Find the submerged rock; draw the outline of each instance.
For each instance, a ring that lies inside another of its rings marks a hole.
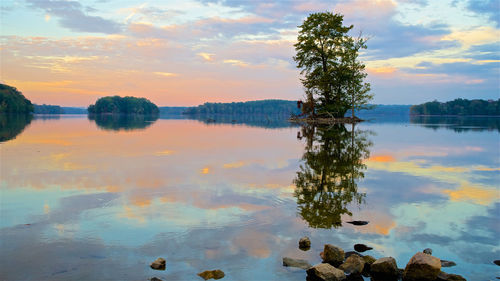
[[[365,263],[365,262],[362,257],[361,257],[357,255],[350,255],[344,262],[344,263],[339,266],[339,269],[343,270],[346,274],[359,275],[362,273]]]
[[[355,251],[360,252],[364,252],[370,250],[374,249],[371,247],[369,247],[363,244],[355,244],[354,247]]]
[[[357,220],[353,221],[349,221],[345,223],[348,223],[358,226],[366,225],[370,222],[366,221],[360,221]]]
[[[283,266],[290,267],[295,267],[305,269],[312,267],[312,265],[305,260],[299,259],[295,259],[287,257],[283,257]]]
[[[347,251],[349,252],[345,252],[345,258],[346,260],[349,256],[353,255],[357,255],[361,257],[363,257],[363,255],[357,252],[353,251]]]
[[[423,250],[423,253],[430,255],[432,255],[432,249],[431,248],[427,248]]]
[[[452,261],[442,260],[440,260],[441,264],[441,267],[449,267],[456,266],[456,263]]]
[[[343,263],[344,259],[344,253],[343,249],[340,248],[330,244],[325,244],[324,247],[324,251],[320,253],[320,255],[325,263],[329,263],[335,266],[337,266]]]
[[[165,259],[161,258],[157,258],[153,263],[152,262],[150,266],[152,269],[159,270],[165,270],[166,266],[166,262]]]
[[[346,277],[343,271],[327,263],[323,263],[315,265],[307,270],[307,280],[330,281],[341,281],[346,279]]]
[[[223,278],[225,275],[223,271],[218,269],[216,270],[209,270],[196,274],[201,277],[205,280],[212,279],[212,278],[216,280]]]
[[[311,242],[309,238],[310,237],[304,236],[306,237],[302,237],[299,241],[299,249],[304,250],[309,250],[311,246]]]
[[[466,279],[459,275],[453,274],[449,274],[441,271],[438,275],[436,279],[436,281],[466,281]]]
[[[376,279],[374,280],[392,280],[397,279],[399,272],[397,267],[396,260],[392,257],[385,257],[378,259],[370,265],[370,275]]]
[[[493,261],[493,263],[499,266],[500,266],[500,260],[497,260]]]
[[[435,280],[440,272],[441,266],[441,261],[437,258],[422,252],[418,252],[412,257],[406,266],[404,273],[403,279],[406,281],[411,281],[416,280],[420,281],[431,280]]]
[[[156,277],[152,277],[154,278],[151,278],[148,280],[153,281],[164,281]]]

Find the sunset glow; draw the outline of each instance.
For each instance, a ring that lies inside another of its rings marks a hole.
[[[457,98],[498,98],[500,30],[498,20],[498,1],[414,1],[384,0],[312,1],[235,2],[229,1],[162,1],[139,2],[49,1],[2,1],[1,61],[0,82],[16,87],[35,103],[57,104],[67,106],[86,106],[107,95],[136,96],[146,97],[161,106],[189,106],[209,102],[226,102],[275,98],[292,100],[302,98],[303,92],[293,58],[298,27],[309,13],[328,10],[345,15],[343,24],[354,25],[353,36],[361,31],[368,39],[368,48],[360,58],[365,62],[375,96],[374,103],[399,104],[419,103],[435,99],[442,101]]]

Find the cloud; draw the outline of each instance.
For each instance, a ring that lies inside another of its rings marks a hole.
[[[154,74],[166,77],[174,77],[179,75],[175,73],[165,72],[153,72]]]
[[[119,33],[121,32],[121,25],[111,20],[108,20],[98,16],[92,16],[85,14],[84,10],[89,10],[84,8],[79,2],[75,1],[50,0],[44,1],[30,0],[26,0],[31,8],[43,10],[49,17],[53,16],[58,18],[60,25],[73,31],[78,32],[86,32],[110,34]]]
[[[197,54],[198,55],[204,59],[206,61],[214,61],[214,54],[202,52]]]
[[[469,0],[466,7],[471,11],[472,11],[480,15],[484,15],[488,16],[490,21],[496,24],[497,27],[500,27],[500,2],[497,0],[485,0],[481,1],[473,0]]]

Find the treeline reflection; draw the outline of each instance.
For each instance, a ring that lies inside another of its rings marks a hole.
[[[0,114],[0,142],[4,142],[13,139],[18,135],[29,125],[33,118],[33,115],[29,114]]]
[[[299,171],[297,171],[294,183],[296,187],[294,195],[297,201],[298,214],[313,228],[336,228],[342,225],[341,215],[353,215],[349,210],[351,203],[363,204],[366,194],[358,192],[358,181],[363,178],[366,166],[363,162],[370,154],[369,148],[372,144],[368,137],[372,132],[356,129],[352,125],[349,131],[342,123],[331,126],[303,126],[297,137],[305,142],[305,149]]]
[[[471,117],[449,116],[418,116],[414,115],[410,117],[410,124],[417,124],[423,127],[433,129],[435,130],[440,129],[447,129],[452,130],[456,132],[479,131],[495,131],[500,132],[500,117]]]
[[[109,130],[118,131],[122,130],[126,131],[131,130],[145,129],[153,124],[158,119],[159,115],[157,114],[153,115],[133,114],[89,114],[87,119],[95,121],[98,127],[105,130]]]

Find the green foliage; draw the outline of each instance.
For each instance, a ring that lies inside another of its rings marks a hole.
[[[288,117],[292,114],[298,114],[297,103],[296,101],[279,100],[262,100],[258,101],[239,102],[225,103],[207,103],[194,107],[187,108],[182,114],[231,114],[235,115],[240,114],[250,114],[273,115],[284,115]]]
[[[55,105],[48,105],[44,104],[42,105],[34,104],[34,113],[37,114],[64,114],[64,110],[59,106]]]
[[[362,82],[367,75],[364,71],[365,65],[358,61],[359,51],[366,48],[366,40],[360,37],[354,38],[347,34],[354,26],[343,26],[343,15],[328,12],[310,14],[300,27],[297,43],[294,45],[296,52],[294,59],[303,76],[301,80],[306,92],[306,102],[307,114],[314,114],[337,117],[343,117],[348,109],[362,109],[372,99],[373,95],[369,94],[370,87],[369,83]]]
[[[436,101],[429,102],[419,105],[415,105],[410,108],[410,114],[413,115],[473,115],[480,116],[478,115],[493,116],[500,116],[500,99],[496,100],[488,100],[490,101],[475,99],[477,100],[458,99],[457,99],[443,103]]]
[[[301,217],[308,222],[309,226],[315,228],[327,228],[338,227],[342,225],[341,218],[342,214],[353,215],[348,209],[350,202],[362,203],[366,194],[357,192],[357,182],[364,177],[365,166],[362,161],[370,156],[368,148],[372,145],[367,136],[368,132],[355,130],[348,131],[341,123],[328,127],[304,126],[298,138],[306,138],[306,147],[302,158],[303,162],[294,180],[296,188],[294,195],[297,199],[298,210]]]
[[[0,84],[0,113],[31,113],[34,109],[33,105],[30,100],[26,99],[16,88],[3,84]]]
[[[0,114],[0,142],[4,142],[13,139],[23,131],[25,127],[29,124],[34,117],[30,114],[26,114]]]
[[[113,113],[116,114],[159,114],[159,109],[155,104],[144,98],[128,97],[113,96],[109,96],[98,99],[94,105],[90,105],[87,110],[89,114]]]

